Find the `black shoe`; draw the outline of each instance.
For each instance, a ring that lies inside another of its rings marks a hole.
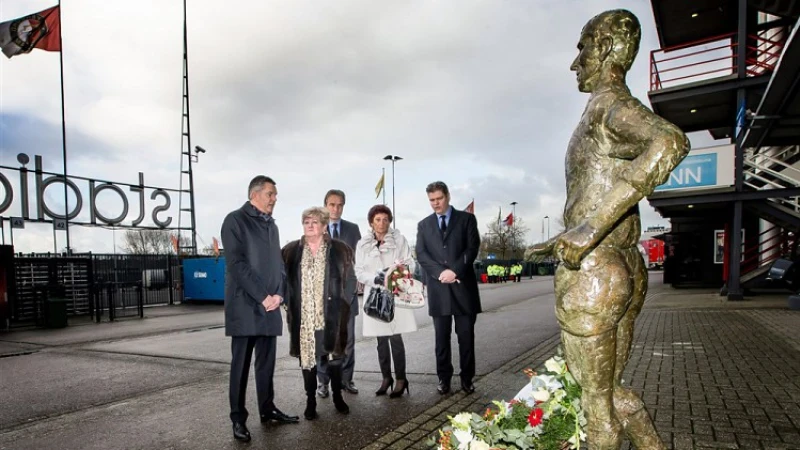
[[[269,413],[261,415],[261,422],[267,422],[271,420],[281,423],[286,424],[290,424],[299,423],[299,416],[291,416],[286,414],[275,408]]]
[[[474,383],[471,382],[467,383],[462,383],[462,389],[465,394],[471,394],[475,392],[475,388]]]
[[[319,383],[317,389],[317,395],[321,398],[327,398],[330,394],[329,388],[327,384],[325,384]]]
[[[384,377],[381,385],[378,390],[375,391],[375,395],[378,396],[386,395],[388,390],[392,389],[394,382],[393,378],[389,377]]]
[[[354,383],[351,381],[344,381],[342,386],[343,390],[344,390],[352,394],[358,394],[358,390]]]
[[[410,395],[409,384],[407,380],[403,379],[398,379],[395,388],[389,395],[390,398],[397,398],[403,395],[404,391]]]
[[[249,431],[244,423],[236,422],[232,426],[234,439],[244,442],[248,442],[252,439]]]
[[[304,412],[304,418],[309,421],[317,418],[318,416],[316,409],[317,404],[316,403],[316,397],[308,397],[306,408]]]
[[[451,389],[450,384],[449,382],[440,381],[437,387],[437,391],[442,395],[446,395],[446,394],[450,393]]]
[[[340,392],[338,395],[334,391],[333,402],[336,410],[343,414],[349,414],[350,410],[348,405],[343,399]]]

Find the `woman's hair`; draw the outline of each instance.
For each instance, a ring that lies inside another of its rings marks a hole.
[[[390,209],[386,205],[381,204],[371,207],[368,213],[368,223],[371,225],[375,216],[379,214],[386,214],[388,217],[389,223],[391,223],[393,219],[392,213]]]
[[[330,216],[328,210],[322,207],[311,207],[304,210],[301,215],[301,224],[308,218],[314,218],[318,220],[323,226],[327,226],[329,222]]]

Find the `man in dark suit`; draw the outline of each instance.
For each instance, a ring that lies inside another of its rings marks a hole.
[[[475,374],[474,329],[477,314],[481,312],[480,296],[473,264],[479,252],[480,238],[475,215],[456,210],[450,206],[449,189],[445,183],[438,181],[428,185],[426,189],[429,201],[434,213],[419,222],[416,243],[417,259],[427,275],[428,303],[434,326],[436,359],[439,382],[437,389],[441,395],[449,393],[453,369],[451,353],[451,335],[453,324],[458,338],[461,370],[460,374],[462,389],[468,394],[474,392],[473,378]]]
[[[354,251],[357,244],[361,237],[360,229],[357,224],[341,219],[346,199],[345,193],[341,190],[333,189],[327,192],[324,199],[324,204],[330,215],[330,220],[328,226],[328,232],[332,238],[344,241]],[[357,394],[358,390],[353,381],[355,361],[355,325],[356,317],[359,313],[359,305],[357,291],[357,280],[352,269],[348,276],[345,295],[351,299],[350,318],[348,325],[348,338],[345,356],[342,367],[342,388],[349,393]],[[327,370],[327,360],[319,359],[317,367],[318,388],[316,393],[323,398],[328,398],[330,377]]]
[[[285,287],[285,273],[279,239],[279,231],[271,215],[278,197],[275,182],[270,178],[259,174],[250,183],[248,189],[248,201],[239,209],[228,214],[221,227],[221,237],[226,257],[225,300],[225,322],[226,336],[231,336],[232,355],[229,396],[234,439],[247,442],[252,438],[245,424],[248,417],[245,401],[252,354],[255,348],[255,378],[260,416],[262,423],[272,420],[283,423],[299,423],[299,417],[285,414],[275,406],[273,380],[276,358],[276,340],[282,333],[282,320],[279,307],[283,302]]]

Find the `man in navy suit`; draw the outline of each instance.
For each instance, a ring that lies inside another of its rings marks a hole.
[[[467,212],[455,210],[450,204],[449,189],[445,183],[438,181],[430,184],[425,188],[434,213],[419,222],[416,243],[417,258],[425,273],[428,292],[429,315],[432,316],[435,332],[435,344],[437,371],[439,382],[437,389],[440,394],[445,395],[451,391],[450,383],[454,371],[451,353],[451,335],[454,322],[459,344],[461,388],[468,394],[475,391],[473,380],[475,375],[474,328],[477,315],[482,311],[477,281],[473,265],[479,251],[480,237],[475,216]]]
[[[330,215],[330,220],[328,226],[328,233],[332,238],[344,241],[353,251],[361,237],[360,229],[357,224],[341,219],[346,199],[344,191],[332,189],[325,194],[324,204]],[[348,339],[346,349],[346,354],[342,363],[342,381],[344,390],[353,394],[357,394],[358,390],[352,380],[354,371],[355,359],[354,349],[355,345],[355,318],[359,312],[359,305],[357,291],[357,280],[352,270],[348,278],[345,295],[351,297],[350,318],[348,325]],[[328,361],[318,359],[318,384],[317,395],[323,398],[328,397],[330,391],[328,386],[330,379],[327,370]]]

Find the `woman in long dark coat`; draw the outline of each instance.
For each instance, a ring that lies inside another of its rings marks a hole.
[[[282,251],[288,278],[287,311],[287,320],[290,333],[290,355],[297,357],[301,366],[307,398],[307,405],[303,416],[309,421],[317,417],[316,406],[316,358],[327,358],[334,404],[339,413],[348,414],[349,408],[342,396],[342,380],[341,365],[345,352],[348,336],[348,322],[350,315],[350,300],[345,298],[345,284],[353,263],[353,252],[343,241],[332,239],[325,232],[329,219],[329,212],[320,206],[304,210],[302,215],[303,237],[286,245]]]

